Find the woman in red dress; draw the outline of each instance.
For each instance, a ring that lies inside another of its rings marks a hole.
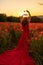
[[[32,59],[28,53],[28,39],[30,38],[29,29],[29,21],[28,17],[24,17],[22,20],[21,25],[22,25],[22,29],[23,29],[21,37],[18,43],[17,47],[9,51],[7,51],[0,55],[0,65],[35,65],[33,58]]]

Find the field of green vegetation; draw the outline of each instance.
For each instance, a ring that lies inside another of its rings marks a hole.
[[[12,22],[14,23],[10,22],[0,22],[0,54],[8,50],[10,50],[16,47],[21,36],[22,31],[20,27],[20,23],[16,23]],[[34,58],[37,65],[43,65],[43,23],[29,23],[30,35],[30,44],[29,42],[30,45],[28,47],[28,51],[30,55]]]

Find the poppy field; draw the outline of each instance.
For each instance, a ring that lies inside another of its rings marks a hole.
[[[16,47],[21,35],[22,31],[20,27],[20,23],[8,22],[0,22],[0,54],[6,51],[7,50],[8,50],[12,49]],[[30,40],[28,49],[30,52],[31,54],[31,51],[35,53],[36,53],[35,58],[37,57],[37,53],[38,55],[38,56],[40,59],[43,65],[43,23],[29,23],[30,36]]]

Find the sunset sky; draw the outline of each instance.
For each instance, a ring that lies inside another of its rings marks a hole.
[[[8,15],[8,16],[12,15],[15,16],[19,16],[19,13],[23,10],[29,10],[32,16],[37,15],[43,15],[43,0],[0,0],[0,13],[4,13]]]

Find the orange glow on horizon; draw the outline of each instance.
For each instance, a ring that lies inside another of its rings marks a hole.
[[[18,17],[20,12],[23,10],[24,11],[25,10],[29,10],[32,17],[33,16],[43,15],[43,5],[38,4],[41,3],[43,3],[43,0],[0,0],[0,13],[4,13],[8,16],[17,16]]]

